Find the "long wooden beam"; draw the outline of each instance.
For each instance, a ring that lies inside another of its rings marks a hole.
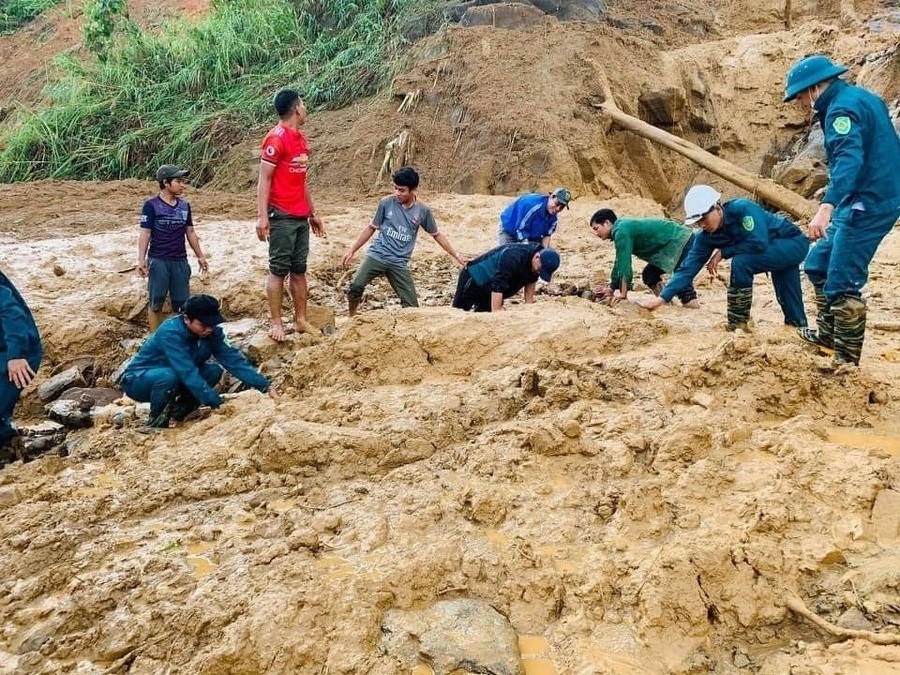
[[[803,227],[817,210],[818,204],[801,196],[772,180],[747,171],[715,155],[684,139],[669,133],[642,120],[625,113],[612,102],[612,97],[608,95],[605,102],[593,104],[620,126],[649,140],[679,153],[704,168],[750,193],[754,197],[758,197],[800,220]]]

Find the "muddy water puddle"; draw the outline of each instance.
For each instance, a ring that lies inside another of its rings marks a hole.
[[[900,431],[894,430],[866,429],[860,428],[831,427],[826,430],[827,437],[830,442],[861,449],[879,451],[895,456],[900,456]]]

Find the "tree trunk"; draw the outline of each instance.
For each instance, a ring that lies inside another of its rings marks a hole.
[[[607,96],[605,102],[592,104],[600,109],[620,126],[654,142],[677,152],[702,167],[749,192],[755,198],[759,198],[790,214],[800,221],[808,221],[817,210],[818,205],[770,179],[752,173],[706,151],[692,143],[632,116],[624,112],[615,105],[611,96]]]

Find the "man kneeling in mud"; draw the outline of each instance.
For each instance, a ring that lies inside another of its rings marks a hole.
[[[523,290],[525,303],[534,303],[536,282],[539,278],[548,283],[560,264],[560,257],[556,250],[537,244],[518,243],[498,246],[473,260],[460,272],[452,306],[466,311],[485,312],[494,312],[502,310],[504,300]]]
[[[274,400],[280,396],[268,379],[259,373],[238,350],[227,343],[222,328],[218,325],[226,321],[221,314],[218,300],[208,295],[194,295],[184,303],[181,314],[165,321],[147,340],[121,376],[119,382],[125,393],[137,402],[150,402],[150,417],[147,425],[152,428],[167,428],[171,420],[182,421],[202,405],[218,408],[224,400],[213,388],[221,379],[224,369],[245,384],[267,394]],[[207,362],[213,357],[220,365]]]
[[[594,296],[607,299],[611,305],[627,298],[627,293],[632,287],[633,274],[632,255],[648,263],[641,272],[642,281],[658,296],[664,286],[662,279],[664,274],[671,275],[683,261],[694,240],[694,233],[690,228],[662,218],[618,218],[612,209],[600,209],[594,213],[590,220],[590,227],[598,238],[613,241],[615,248],[615,260],[610,276],[609,286],[599,286],[594,289]],[[693,283],[689,283],[677,296],[685,307],[696,308],[700,305]]]

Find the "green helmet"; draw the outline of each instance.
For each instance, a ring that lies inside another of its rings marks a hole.
[[[849,68],[835,64],[825,55],[813,55],[804,58],[793,65],[787,74],[784,102],[788,102],[794,99],[798,94],[819,83],[847,72]]]

